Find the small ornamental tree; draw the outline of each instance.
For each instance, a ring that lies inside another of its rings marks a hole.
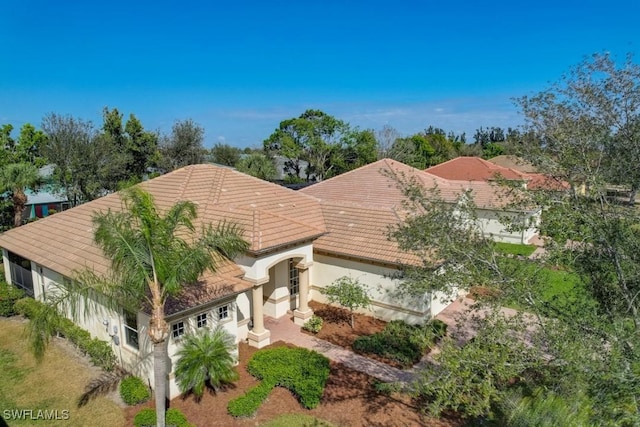
[[[351,327],[355,328],[354,319],[354,310],[360,308],[369,308],[371,301],[368,291],[365,285],[361,283],[356,279],[347,276],[343,276],[321,291],[330,303],[336,303],[350,310],[351,314]]]

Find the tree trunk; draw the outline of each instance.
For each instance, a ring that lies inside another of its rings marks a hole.
[[[154,380],[155,408],[157,420],[156,423],[157,427],[165,427],[166,397],[166,393],[167,363],[166,365],[167,351],[166,340],[158,343],[154,343]]]
[[[12,197],[12,200],[14,204],[14,227],[18,227],[22,225],[22,214],[24,210],[27,200],[27,196],[23,192],[19,191],[15,191]]]
[[[149,329],[149,335],[153,345],[154,355],[154,388],[157,422],[157,427],[165,427],[166,393],[167,367],[166,359],[168,358],[167,349],[168,326],[165,320],[164,306],[154,270],[154,281],[148,284],[152,295],[152,302],[153,306]]]

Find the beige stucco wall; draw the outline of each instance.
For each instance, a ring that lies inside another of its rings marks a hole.
[[[538,231],[541,211],[537,211],[530,214],[525,214],[513,212],[505,212],[479,209],[475,212],[478,218],[478,224],[485,236],[491,235],[494,240],[502,242],[513,243],[527,243]],[[517,221],[522,224],[526,224],[525,230],[508,231],[504,224],[504,219],[502,223],[500,218],[507,218],[511,221]]]
[[[337,279],[344,276],[349,276],[366,285],[373,301],[371,310],[359,310],[363,312],[384,320],[401,319],[411,323],[420,323],[430,318],[430,298],[424,298],[420,301],[414,298],[400,297],[396,292],[398,287],[399,279],[392,277],[397,274],[398,270],[368,263],[316,254],[311,274],[312,291],[310,299],[321,302],[326,302],[325,297],[321,294],[320,289],[331,284]]]

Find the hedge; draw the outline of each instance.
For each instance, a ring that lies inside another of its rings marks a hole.
[[[89,357],[93,364],[107,371],[113,370],[116,365],[117,359],[110,344],[108,342],[91,337],[90,333],[74,324],[71,320],[59,316],[56,320],[56,333],[67,338],[71,342],[82,352]],[[17,300],[15,303],[14,308],[17,313],[29,318],[33,318],[37,313],[45,307],[43,303],[32,298],[27,297]]]
[[[229,402],[228,409],[230,414],[237,417],[253,415],[275,386],[285,387],[291,391],[305,408],[312,409],[319,405],[330,370],[329,359],[314,351],[301,348],[279,347],[275,348],[260,350],[254,354],[248,363],[247,370],[263,382],[242,396]]]
[[[166,411],[165,416],[165,425],[175,427],[195,427],[194,425],[188,422],[185,415],[178,409],[171,408]],[[155,409],[150,408],[146,408],[139,411],[134,418],[134,427],[152,427],[156,425],[157,419]]]
[[[14,286],[8,284],[2,280],[0,280],[0,316],[9,317],[17,314],[14,306],[16,301],[24,297],[24,292],[20,289]]]
[[[135,376],[128,376],[122,380],[119,387],[120,395],[126,404],[132,406],[147,401],[151,396],[149,388],[144,382],[143,380]]]
[[[433,320],[423,325],[412,325],[400,320],[395,320],[388,323],[383,331],[372,335],[359,337],[354,341],[352,347],[357,353],[371,353],[396,362],[405,367],[409,367],[420,361],[423,355],[434,346],[436,342],[446,334],[447,325],[439,320]]]

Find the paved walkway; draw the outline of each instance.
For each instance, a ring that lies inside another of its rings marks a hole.
[[[344,348],[312,336],[302,332],[300,326],[295,325],[289,317],[286,316],[279,319],[265,317],[265,328],[271,331],[271,343],[281,341],[293,344],[297,346],[314,350],[324,355],[333,361],[341,363],[350,368],[367,374],[380,380],[386,382],[412,382],[415,375],[413,369],[404,371],[390,366],[372,359],[362,356]]]

